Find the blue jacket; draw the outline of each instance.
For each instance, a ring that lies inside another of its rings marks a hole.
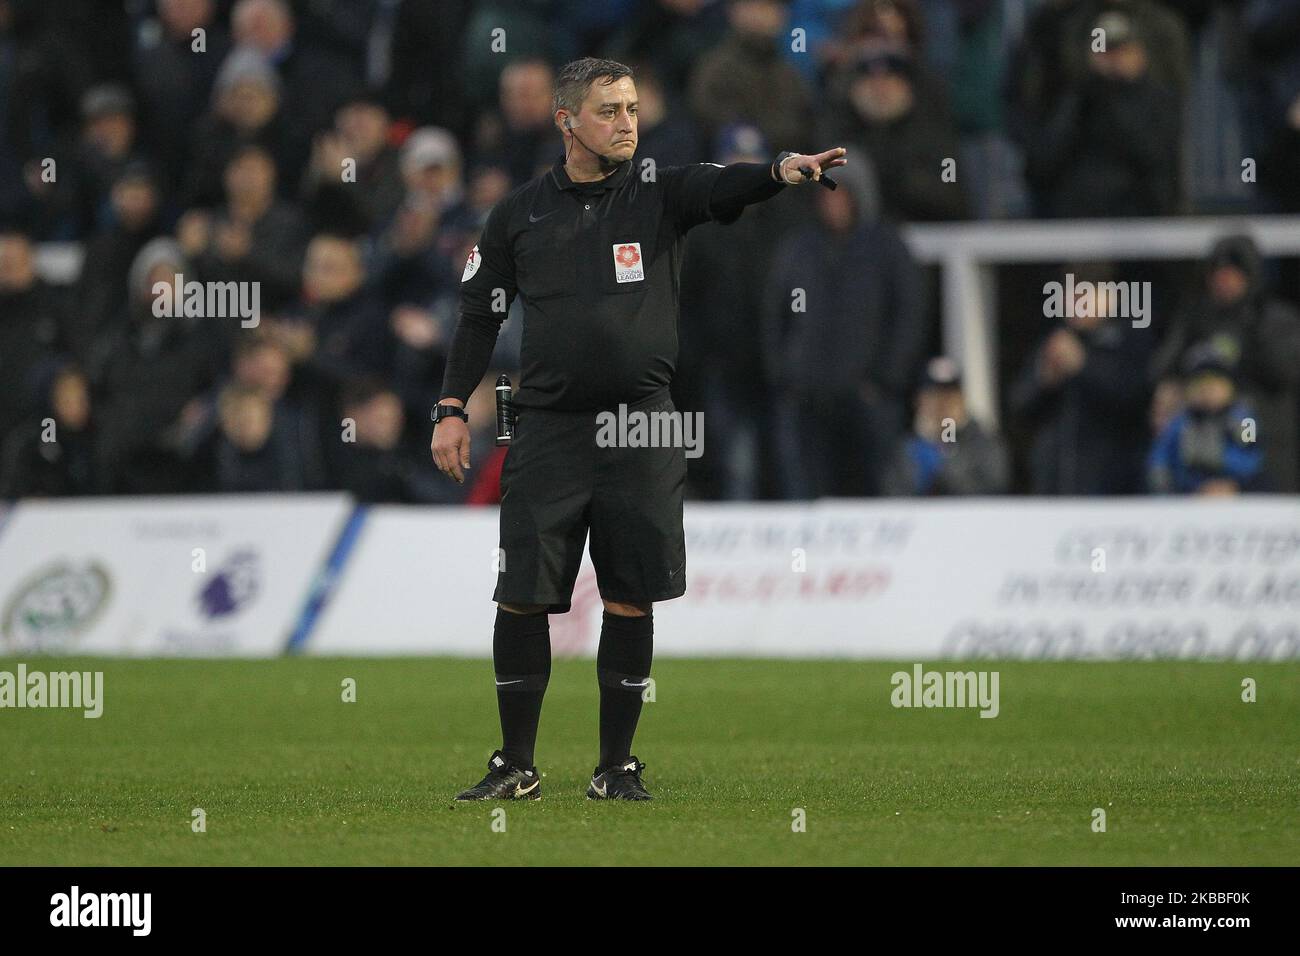
[[[1215,479],[1232,479],[1243,490],[1259,490],[1263,458],[1259,442],[1243,440],[1243,420],[1255,418],[1253,411],[1244,402],[1236,402],[1218,414],[1200,415],[1187,411],[1180,414],[1169,423],[1158,437],[1148,459],[1148,475],[1151,488],[1156,493],[1196,493],[1205,481]]]

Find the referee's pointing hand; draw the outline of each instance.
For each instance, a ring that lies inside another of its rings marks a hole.
[[[818,154],[795,154],[785,157],[781,163],[779,173],[786,183],[793,185],[809,181],[801,171],[801,167],[810,169],[812,173],[811,180],[819,180],[822,173],[847,164],[845,157],[847,150],[843,147],[837,147]]]
[[[435,427],[431,444],[432,457],[436,465],[441,472],[453,478],[459,483],[464,483],[464,471],[470,469],[470,433],[467,425],[461,418],[450,416],[441,420]]]

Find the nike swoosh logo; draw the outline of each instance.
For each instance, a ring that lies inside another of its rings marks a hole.
[[[529,222],[534,223],[538,222],[550,216],[555,214],[555,210],[551,212],[539,217],[535,216],[530,212],[529,217]]]
[[[601,797],[606,797],[606,784],[602,783],[598,789],[597,787],[594,778],[591,784],[591,789]]]
[[[507,682],[496,681],[496,686],[504,686],[523,682],[523,679],[517,679],[519,680],[505,681]]]
[[[623,686],[636,688],[648,686],[648,680],[640,683],[632,683],[625,679],[620,681]]]
[[[524,796],[539,786],[541,780],[535,780],[528,788],[522,788],[517,785],[515,793],[515,796]]]

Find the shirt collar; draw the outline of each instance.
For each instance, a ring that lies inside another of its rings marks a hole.
[[[551,177],[557,188],[561,190],[575,190],[581,192],[599,192],[617,188],[623,183],[632,164],[631,160],[623,161],[610,175],[599,181],[575,183],[569,176],[564,167],[565,161],[563,155],[551,169]]]

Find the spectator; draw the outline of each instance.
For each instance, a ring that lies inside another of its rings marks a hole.
[[[9,432],[39,409],[40,380],[44,367],[63,350],[62,315],[51,289],[37,277],[33,247],[29,236],[23,232],[0,229],[0,378],[6,397],[0,404],[0,443]]]
[[[214,344],[220,333],[214,326],[216,320],[171,315],[162,305],[175,295],[175,286],[190,268],[177,243],[160,237],[147,244],[136,257],[129,273],[127,322],[116,323],[99,350],[103,358],[93,378],[100,415],[103,478],[109,494],[146,494],[175,493],[187,490],[191,479],[180,451],[180,439],[197,410],[190,402],[215,382],[221,354]]]
[[[94,340],[122,315],[127,299],[126,275],[141,247],[161,233],[160,208],[162,200],[157,181],[151,169],[142,163],[134,163],[122,169],[113,185],[110,196],[112,213],[110,220],[87,240],[76,295],[78,306],[69,328],[70,344],[77,355],[87,356]]]
[[[70,185],[68,192],[74,205],[70,212],[74,220],[76,235],[82,237],[94,231],[109,219],[109,196],[112,185],[127,165],[144,157],[137,144],[137,129],[134,98],[125,86],[106,84],[91,89],[82,100],[83,123],[80,141],[66,173]]]
[[[11,432],[0,453],[0,498],[39,497],[93,494],[100,491],[96,450],[96,427],[92,417],[87,378],[76,366],[66,364],[53,371],[42,391],[42,410],[39,417]]]
[[[403,187],[397,151],[389,142],[391,123],[386,109],[375,97],[357,94],[342,106],[336,116],[335,128],[316,136],[309,167],[303,180],[303,199],[316,231],[331,231],[355,236],[371,232],[392,215],[402,199]]]
[[[791,195],[778,202],[751,205],[734,224],[705,223],[690,231],[681,271],[680,357],[672,388],[678,407],[704,409],[706,455],[689,461],[692,493],[709,498],[747,500],[775,490],[762,487],[763,475],[771,475],[770,427],[761,411],[773,397],[764,367],[761,336],[755,334],[755,317],[762,314],[764,292],[776,244],[812,214],[803,195]],[[772,150],[756,127],[737,124],[722,129],[711,157],[721,163],[766,161]]]
[[[357,378],[387,378],[392,374],[395,344],[383,317],[383,303],[368,287],[360,249],[356,242],[341,235],[322,233],[309,242],[303,268],[303,294],[290,320],[308,330],[312,344],[307,357],[307,368],[332,392],[347,381]]]
[[[344,421],[353,423],[356,431],[346,440],[328,445],[332,453],[334,486],[352,493],[364,503],[399,503],[437,500],[445,490],[423,444],[416,446],[403,442],[405,419],[401,399],[393,392],[372,381],[352,381],[343,389],[340,405]]]
[[[246,48],[237,48],[226,57],[214,85],[212,110],[193,126],[193,142],[189,152],[189,169],[184,191],[185,206],[213,206],[221,201],[224,172],[230,160],[244,145],[260,145],[274,158],[281,195],[287,198],[295,195],[293,186],[307,157],[306,145],[293,142],[286,131],[280,81],[272,68],[256,52]]]
[[[294,458],[302,465],[303,483],[308,488],[320,488],[324,482],[325,462],[322,458],[320,424],[305,406],[301,396],[291,392],[292,366],[289,352],[270,337],[256,336],[241,342],[234,359],[234,381],[262,395],[274,408],[273,430],[278,441],[286,442],[294,452]]]
[[[1143,490],[1142,461],[1149,440],[1144,413],[1149,395],[1143,371],[1150,359],[1150,332],[1133,328],[1130,319],[1121,317],[1108,289],[1110,273],[1103,268],[1080,274],[1083,282],[1095,283],[1095,297],[1080,295],[1067,319],[1054,325],[1010,389],[1009,408],[1034,433],[1030,455],[1031,486],[1034,494],[1075,495],[1137,494]]]
[[[867,36],[892,38],[905,45],[916,54],[922,45],[920,14],[912,0],[792,0],[789,21],[805,30],[806,52],[787,49],[786,56],[803,74],[807,82],[814,87],[823,87],[829,77],[839,74],[856,58],[858,43]]]
[[[409,305],[425,308],[441,293],[459,284],[461,261],[452,255],[462,231],[478,231],[466,199],[462,179],[460,150],[448,131],[430,128],[414,131],[403,147],[400,164],[406,193],[379,238],[376,268],[386,301],[394,307]]]
[[[232,361],[230,378],[201,399],[201,412],[193,415],[182,441],[184,453],[197,461],[196,473],[201,476],[215,466],[216,434],[220,423],[220,401],[223,390],[232,387],[253,391],[267,401],[272,409],[271,437],[267,440],[275,448],[275,460],[290,470],[298,487],[313,489],[323,487],[325,478],[320,439],[322,422],[310,394],[301,389],[293,389],[293,364],[287,348],[260,326],[257,331],[243,335],[238,341]]]
[[[812,92],[797,69],[783,57],[781,43],[787,17],[786,3],[775,0],[726,0],[729,28],[721,43],[702,58],[691,79],[688,102],[706,140],[712,140],[725,125],[738,122],[757,126],[767,140],[779,149],[796,149],[811,136]]]
[[[239,148],[229,160],[224,173],[225,204],[213,214],[203,210],[190,210],[178,225],[177,234],[185,253],[196,261],[204,281],[258,283],[261,305],[271,311],[296,298],[307,231],[305,221],[296,207],[276,196],[276,167],[270,155],[260,146],[249,144]]]
[[[218,429],[198,455],[198,466],[195,471],[204,490],[219,492],[264,492],[301,490],[304,486],[301,462],[293,443],[275,429],[275,411],[272,401],[260,390],[250,385],[232,383],[221,389],[218,400]]]
[[[284,132],[288,153],[300,160],[290,168],[284,171],[285,195],[293,195],[298,187],[298,176],[309,153],[312,136],[330,125],[336,111],[350,93],[360,85],[362,78],[347,57],[339,55],[305,37],[299,37],[292,10],[286,0],[237,0],[230,15],[235,44],[252,49],[275,69],[282,90],[283,110],[276,126]]]
[[[1188,87],[1190,71],[1188,26],[1165,4],[1156,0],[1078,0],[1066,5],[1057,53],[1060,58],[1058,68],[1066,74],[1067,82],[1078,82],[1090,72],[1096,29],[1104,29],[1106,46],[1112,50],[1123,45],[1129,33],[1136,33],[1144,45],[1152,81],[1181,95]]]
[[[559,62],[556,52],[556,25],[547,23],[547,7],[555,5],[548,0],[472,0],[469,17],[458,25],[463,41],[456,54],[463,66],[453,98],[462,101],[444,106],[443,111],[459,108],[468,116],[482,118],[499,105],[505,70],[516,63],[542,66],[548,71],[552,62]],[[507,48],[502,47],[502,38],[509,38]]]
[[[912,433],[900,441],[883,480],[884,494],[899,496],[980,495],[1003,494],[1009,490],[1009,462],[1005,447],[997,436],[986,431],[969,415],[963,394],[959,369],[949,358],[935,358],[928,363],[916,399],[916,411]]]
[[[875,184],[868,164],[861,157],[835,172],[842,185],[837,191],[817,190],[817,219],[792,231],[775,249],[764,294],[762,319],[765,364],[773,392],[765,404],[772,409],[781,493],[784,498],[810,499],[826,495],[871,495],[878,490],[874,464],[883,458],[902,429],[905,402],[920,365],[927,336],[920,272],[894,228],[879,218]]]
[[[454,227],[464,225],[466,214],[462,156],[456,139],[449,131],[437,128],[421,128],[413,132],[403,145],[400,157],[400,169],[408,203],[426,208],[436,216],[436,225]]]
[[[1270,491],[1293,492],[1300,489],[1300,455],[1297,415],[1300,401],[1300,317],[1292,307],[1270,296],[1264,281],[1262,260],[1252,238],[1239,234],[1218,240],[1205,263],[1203,290],[1176,320],[1155,359],[1156,379],[1172,377],[1196,347],[1212,342],[1237,359],[1235,373],[1242,400],[1258,410],[1262,422],[1261,439],[1264,456],[1264,486]]]
[[[1041,128],[1031,135],[1026,154],[1028,179],[1038,192],[1045,215],[1060,217],[1172,215],[1181,205],[1180,177],[1181,95],[1177,87],[1161,80],[1152,68],[1149,42],[1132,17],[1114,10],[1096,20],[1096,28],[1105,32],[1106,50],[1088,54],[1086,75],[1067,86],[1054,109],[1045,117]]]
[[[1253,409],[1236,397],[1233,368],[1236,362],[1224,348],[1206,342],[1189,353],[1186,364],[1186,410],[1176,416],[1160,433],[1149,456],[1148,473],[1151,490],[1157,493],[1231,495],[1256,489],[1262,472],[1263,456],[1252,432],[1255,421]]]
[[[556,149],[553,118],[553,70],[544,59],[519,59],[507,65],[500,74],[498,111],[484,116],[479,124],[475,145],[479,155],[495,155],[508,170],[514,186],[523,185],[553,163]]]
[[[944,181],[944,162],[957,158],[957,132],[933,83],[924,82],[906,49],[890,43],[877,41],[865,44],[843,84],[848,98],[827,120],[828,130],[822,138],[849,146],[851,155],[868,155],[881,182],[889,184],[884,196],[886,216],[903,220],[942,220],[964,218],[967,208],[963,189],[956,180]]]
[[[80,55],[74,28],[65,15],[56,18],[51,15],[52,6],[7,1],[0,4],[0,216],[7,225],[21,228],[36,239],[74,239],[76,225],[67,214],[68,207],[55,208],[56,185],[44,174],[43,161],[67,150],[62,148],[70,130],[75,129],[82,95],[92,85],[93,72],[87,58]]]
[[[1119,24],[1121,36],[1127,29],[1142,37],[1149,55],[1149,68],[1153,82],[1181,94],[1189,82],[1188,36],[1186,26],[1162,4],[1148,0],[1052,0],[1039,4],[1030,17],[1010,71],[1013,86],[1010,92],[1021,142],[1027,148],[1035,133],[1059,107],[1063,97],[1088,79],[1094,70],[1091,60],[1097,43],[1096,29]],[[1120,14],[1125,23],[1101,19],[1107,12]],[[1116,38],[1108,32],[1105,36],[1107,48],[1114,48]]]
[[[135,51],[135,81],[140,95],[142,134],[150,153],[160,165],[161,177],[169,196],[183,184],[190,139],[177,133],[187,128],[192,118],[201,115],[210,99],[217,72],[230,49],[229,33],[216,19],[216,0],[159,0],[156,20],[145,24]],[[202,51],[196,50],[196,31],[200,31]]]

